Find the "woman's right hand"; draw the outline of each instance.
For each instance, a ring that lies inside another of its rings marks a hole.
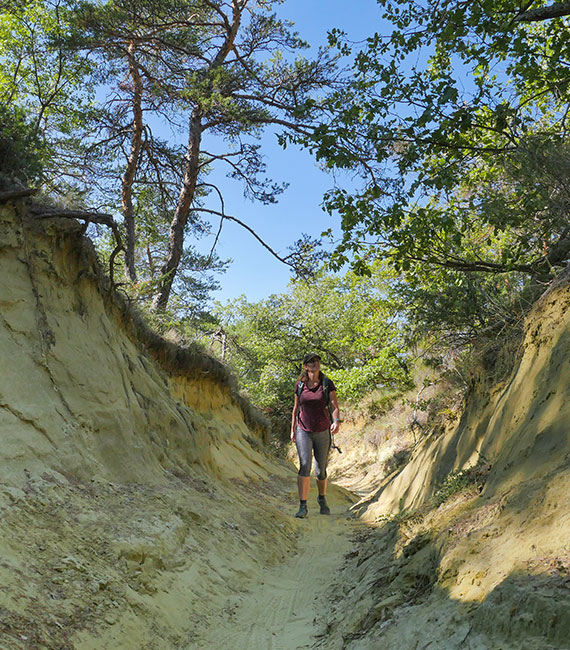
[[[293,443],[295,442],[296,438],[296,430],[292,428],[290,438]]]

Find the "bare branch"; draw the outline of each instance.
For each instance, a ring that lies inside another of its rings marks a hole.
[[[54,210],[49,212],[35,213],[34,217],[38,219],[63,218],[72,219],[79,219],[85,221],[85,229],[89,223],[94,223],[104,225],[111,229],[115,238],[116,246],[111,254],[109,262],[110,266],[109,273],[111,285],[115,287],[114,276],[114,260],[118,253],[125,250],[119,227],[110,214],[87,211],[75,210]]]
[[[295,269],[295,265],[286,259],[288,257],[282,257],[275,251],[249,226],[239,219],[237,218],[219,211],[209,209],[199,207],[201,208],[194,208],[195,211],[205,212],[211,214],[217,215],[224,219],[235,222],[253,235],[257,241],[277,259],[284,264],[294,269]]]
[[[547,6],[541,7],[524,12],[515,17],[514,22],[533,22],[549,20],[558,17],[570,15],[570,2],[560,2]]]
[[[210,264],[216,247],[220,237],[223,226],[223,222],[226,216],[225,213],[225,204],[223,196],[221,192],[218,187],[212,184],[208,183],[202,183],[196,187],[203,187],[201,186],[209,187],[215,190],[218,195],[220,201],[221,207],[221,215],[219,227],[215,237],[214,242],[211,248],[207,263]]]

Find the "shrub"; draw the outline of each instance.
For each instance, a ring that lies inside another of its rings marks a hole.
[[[27,122],[23,111],[5,106],[0,105],[0,189],[22,184],[27,185],[41,175],[42,169],[42,145],[35,131]]]
[[[485,458],[480,458],[475,465],[466,469],[453,471],[444,479],[437,489],[432,499],[432,504],[436,507],[440,505],[455,495],[473,488],[480,492],[483,488],[491,468],[491,466]]]

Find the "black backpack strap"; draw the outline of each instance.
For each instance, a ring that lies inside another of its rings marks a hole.
[[[330,394],[331,380],[327,376],[323,374],[322,380],[323,392],[325,399],[325,403],[330,419],[331,423],[333,422],[332,407],[330,399]]]
[[[322,379],[323,393],[325,397],[327,408],[330,404],[330,389],[331,381],[324,373]]]
[[[330,405],[330,390],[331,380],[327,376],[323,374],[322,380],[323,392],[325,399],[327,407]],[[296,387],[296,396],[300,397],[305,385],[303,381],[298,381]]]

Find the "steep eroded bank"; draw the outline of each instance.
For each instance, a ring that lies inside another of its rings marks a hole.
[[[264,422],[237,392],[223,365],[195,350],[180,348],[156,337],[129,310],[123,298],[111,290],[78,223],[66,219],[35,219],[23,202],[0,207],[0,348],[3,357],[0,378],[1,477],[0,482],[0,646],[4,649],[165,649],[194,647],[197,632],[208,627],[209,617],[225,608],[229,595],[242,592],[261,568],[275,564],[295,547],[299,525],[282,506],[285,499],[294,504],[294,473],[288,465],[274,460],[263,450]]]
[[[416,650],[559,650],[570,647],[569,506],[570,288],[564,276],[541,300],[529,318],[521,356],[508,380],[495,384],[482,378],[472,389],[458,420],[418,442],[406,463],[384,478],[352,450],[348,439],[358,432],[346,431],[337,439],[346,453],[336,458],[346,487],[370,491],[345,519],[351,495],[332,487],[333,518],[302,521],[292,518],[296,500],[294,469],[265,452],[263,422],[237,393],[223,366],[193,349],[180,348],[160,339],[135,318],[120,295],[113,294],[76,222],[34,219],[22,204],[0,208],[0,348],[2,355],[0,410],[2,477],[0,481],[0,644],[3,649],[158,650],[225,647],[293,650],[297,648]]]
[[[470,391],[459,417],[418,443],[405,466],[375,484],[374,475],[366,478],[370,493],[352,508],[354,513],[372,526],[344,567],[335,592],[342,599],[329,620],[329,634],[319,647],[330,649],[380,647],[386,650],[460,650],[562,650],[570,645],[570,279],[568,271],[542,296],[527,320],[521,352],[510,376],[496,384],[481,375]],[[362,488],[362,476],[353,481],[345,480],[342,484]]]

